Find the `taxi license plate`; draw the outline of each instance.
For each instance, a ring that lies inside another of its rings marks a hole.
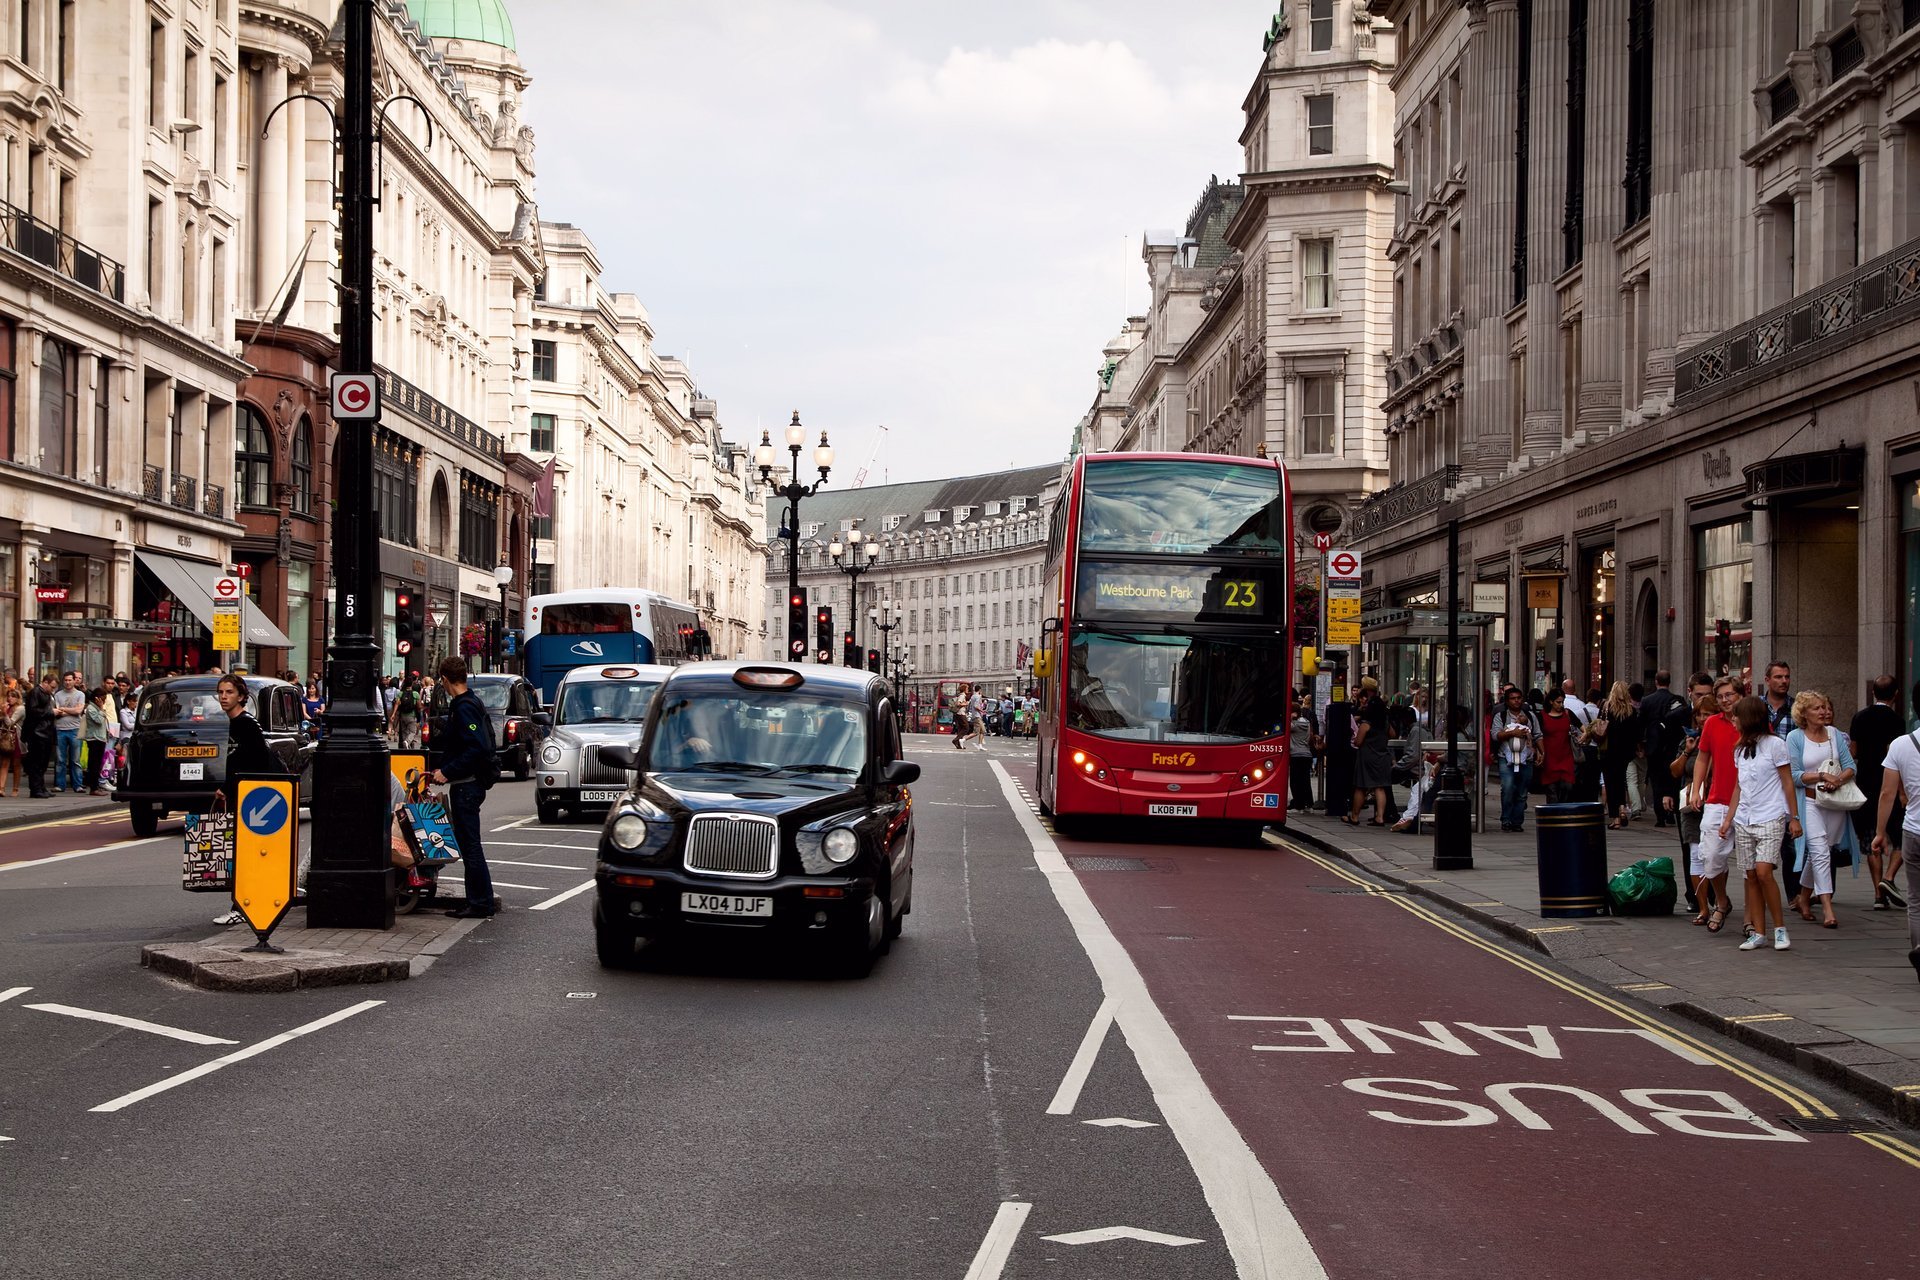
[[[579,796],[581,803],[612,803],[618,801],[622,794],[621,790],[611,789],[603,790],[582,790]]]
[[[179,767],[179,777],[181,781],[203,781],[205,777],[204,773],[205,765],[199,761],[190,763],[182,763]]]
[[[212,759],[218,757],[221,748],[211,745],[204,746],[171,746],[166,749],[166,759]]]
[[[1196,817],[1198,813],[1198,806],[1194,804],[1181,804],[1157,803],[1148,805],[1148,816],[1183,817]]]
[[[682,912],[711,915],[750,918],[771,918],[774,900],[769,897],[682,892]]]

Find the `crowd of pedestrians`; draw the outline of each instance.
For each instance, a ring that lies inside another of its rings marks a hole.
[[[983,749],[987,735],[1024,738],[1036,736],[1039,700],[1035,697],[1017,697],[1005,692],[997,699],[978,684],[962,686],[949,705],[952,717],[952,735],[955,748],[965,750],[970,742]]]
[[[18,796],[24,780],[29,798],[46,798],[63,793],[101,797],[108,795],[117,770],[120,744],[131,731],[136,688],[124,672],[88,686],[79,670],[44,671],[37,681],[8,668],[0,680],[0,795]]]

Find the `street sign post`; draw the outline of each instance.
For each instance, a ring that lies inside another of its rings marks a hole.
[[[215,651],[224,654],[237,653],[241,648],[241,614],[239,604],[235,602],[216,602],[214,610],[212,643]]]
[[[296,890],[298,816],[298,783],[292,778],[243,777],[237,782],[237,822],[232,894],[234,905],[257,935],[256,945],[246,950],[280,952],[267,939],[291,906]]]

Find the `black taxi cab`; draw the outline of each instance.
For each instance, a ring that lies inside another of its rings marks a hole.
[[[910,789],[921,767],[903,759],[890,687],[877,675],[846,668],[705,662],[675,668],[654,696],[639,744],[610,743],[597,748],[606,764],[637,773],[606,819],[598,845],[594,921],[599,960],[609,968],[628,965],[640,941],[740,940],[745,933],[815,948],[850,975],[864,975],[900,932],[912,901],[913,816]]]
[[[161,818],[172,812],[204,812],[224,783],[229,720],[216,698],[217,675],[190,675],[157,679],[145,684],[137,704],[134,727],[125,747],[113,800],[128,805],[131,827],[135,836],[152,836]],[[315,744],[303,718],[299,686],[270,678],[245,676],[251,711],[261,726],[268,746],[288,774],[300,777],[301,804],[310,802],[308,771]]]

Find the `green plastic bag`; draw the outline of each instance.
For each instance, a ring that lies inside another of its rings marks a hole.
[[[1674,866],[1671,858],[1663,856],[1634,863],[1614,875],[1607,886],[1615,915],[1668,915],[1673,911],[1677,897]]]

